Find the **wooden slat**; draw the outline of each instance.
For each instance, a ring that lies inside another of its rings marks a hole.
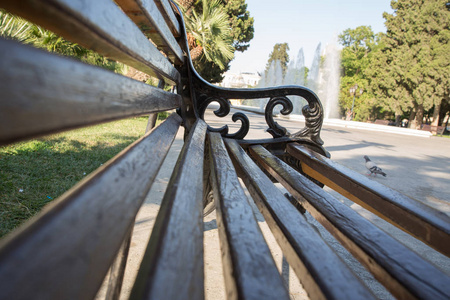
[[[202,206],[203,184],[203,162],[205,137],[207,126],[205,122],[199,119],[187,138],[171,177],[158,214],[136,281],[131,294],[131,299],[204,299],[203,248],[203,221]]]
[[[339,192],[345,196],[389,222],[410,233],[427,244],[444,254],[450,257],[450,217],[418,201],[412,199],[394,190],[382,185],[323,156],[307,148],[295,143],[288,145],[287,149],[290,154],[300,160],[302,164],[302,170],[310,176]]]
[[[225,146],[219,133],[209,133],[211,168],[211,174],[214,197],[216,203],[219,234],[222,250],[222,260],[224,264],[224,275],[228,298],[233,299],[289,299],[289,295],[285,289],[282,280],[258,225],[246,196],[241,186]]]
[[[173,35],[176,37],[180,37],[181,35],[181,27],[175,14],[171,4],[173,2],[169,0],[155,0],[155,1],[171,30]]]
[[[42,213],[17,232],[1,241],[0,252],[0,299],[92,299],[101,285],[106,273],[135,219],[136,214],[150,187],[178,130],[181,120],[175,113],[161,125],[128,147],[118,155],[45,208]]]
[[[110,268],[108,284],[106,292],[105,300],[115,300],[119,299],[123,283],[124,275],[130,247],[131,243],[132,233],[132,227],[127,234],[119,250],[113,263]]]
[[[96,51],[105,56],[122,62],[150,75],[163,79],[174,86],[179,80],[180,76],[178,72],[171,64],[145,36],[114,2],[107,0],[50,0],[46,1],[38,0],[28,0],[16,1],[0,0],[0,7],[25,18],[85,47]]]
[[[374,299],[374,297],[321,238],[318,233],[295,208],[283,194],[250,158],[235,140],[226,140],[226,144],[235,163],[243,174],[242,178],[268,224],[290,265],[294,270],[311,299]]]
[[[173,94],[111,72],[70,59],[59,56],[11,41],[0,39],[0,144],[6,143],[53,132],[146,113],[169,110],[180,106],[181,99],[179,95]]]
[[[148,37],[157,45],[158,49],[167,54],[172,61],[178,64],[182,64],[184,60],[183,53],[164,18],[155,2],[151,0],[116,0],[116,2],[135,24],[137,24],[143,33]]]
[[[302,205],[362,263],[374,274],[375,278],[381,282],[395,296],[400,299],[447,299],[450,294],[450,277],[429,263],[365,219],[356,212],[327,193],[315,184],[260,146],[252,146],[250,151],[260,164],[266,168],[279,182],[283,184],[294,197],[300,201]]]

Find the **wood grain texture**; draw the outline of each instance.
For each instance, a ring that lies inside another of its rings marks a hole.
[[[173,2],[169,0],[155,0],[155,2],[158,6],[170,29],[171,29],[172,33],[175,37],[180,37],[181,35],[181,27],[176,16],[173,8],[172,7]]]
[[[119,250],[113,263],[110,268],[109,274],[108,285],[106,293],[105,300],[119,300],[123,283],[124,275],[131,243],[132,231],[132,227],[127,234]],[[96,297],[98,299],[98,293]]]
[[[93,50],[109,58],[120,61],[150,75],[160,78],[164,78],[166,82],[174,85],[180,80],[180,75],[174,67],[157,49],[113,1],[107,0],[49,0],[45,1],[35,0],[12,1],[0,0],[0,7],[52,31],[71,41]]]
[[[168,92],[99,68],[85,64],[75,60],[55,55],[11,41],[0,39],[0,145],[15,141],[50,133],[117,119],[176,108],[181,105],[181,96]]]
[[[125,238],[150,187],[178,130],[181,120],[175,113],[161,125],[131,145],[49,205],[39,215],[13,234],[2,240],[0,248],[0,299],[93,299]]]
[[[182,149],[176,165],[174,169],[165,194],[142,262],[131,295],[131,299],[204,299],[203,246],[203,215],[202,211],[203,181],[203,163],[205,136],[207,127],[206,123],[199,119],[190,133]]]
[[[177,64],[182,64],[185,58],[183,56],[183,52],[174,37],[164,17],[154,0],[116,0],[116,2],[128,16],[141,30],[147,37],[149,37],[159,50],[164,52],[171,60]]]
[[[219,133],[208,133],[211,165],[211,174],[214,197],[216,204],[218,226],[227,295],[227,299],[290,299],[288,295],[270,252],[255,218],[252,209],[240,184],[232,163]]]
[[[294,271],[311,299],[374,299],[374,297],[325,242],[318,233],[295,208],[284,195],[258,167],[239,145],[237,141],[228,139],[226,144],[231,156],[237,167],[243,174],[242,178],[268,224],[290,265]]]
[[[332,234],[364,265],[372,272],[376,279],[385,286],[395,296],[400,299],[447,299],[450,294],[450,277],[375,226],[356,212],[327,193],[315,184],[260,146],[254,146],[249,149],[253,157],[286,187],[291,194]]]
[[[444,254],[450,257],[450,217],[444,213],[436,210],[420,202],[410,198],[396,191],[367,178],[366,177],[339,164],[299,144],[293,143],[287,146],[288,152],[301,161],[304,171],[310,176],[318,180],[348,197],[355,202],[398,227],[406,231],[430,246]]]

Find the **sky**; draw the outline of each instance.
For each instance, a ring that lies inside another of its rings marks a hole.
[[[337,35],[349,28],[353,29],[362,25],[371,26],[375,33],[386,32],[382,15],[385,12],[392,13],[389,0],[275,0],[246,0],[247,8],[254,20],[254,37],[250,42],[250,46],[244,53],[236,52],[234,60],[230,64],[230,71],[235,73],[263,71],[275,44],[287,42],[290,49],[289,54],[290,60],[295,59],[300,48],[303,48],[306,66],[310,68],[314,54],[319,42],[323,50],[327,44],[337,40]]]

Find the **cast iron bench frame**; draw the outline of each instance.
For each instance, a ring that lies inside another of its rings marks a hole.
[[[116,0],[117,5],[109,0],[41,0],[11,1],[1,0],[0,7],[49,29],[68,39],[160,79],[160,85],[155,87],[70,59],[47,53],[12,41],[0,39],[0,144],[6,144],[55,132],[143,114],[151,114],[148,128],[152,129],[156,112],[178,109],[164,123],[153,129],[52,203],[29,222],[1,241],[0,252],[0,299],[94,299],[108,272],[110,277],[106,299],[115,299],[119,297],[135,217],[151,186],[180,125],[185,126],[185,141],[160,208],[147,249],[131,294],[132,299],[204,299],[203,242],[203,208],[212,198],[216,206],[227,297],[247,299],[289,299],[288,295],[238,179],[239,175],[265,218],[284,254],[312,299],[371,299],[373,295],[302,216],[305,209],[327,229],[395,296],[401,299],[444,299],[450,295],[450,279],[443,272],[407,248],[322,189],[325,184],[444,254],[450,255],[450,224],[448,216],[331,161],[320,137],[323,109],[317,96],[306,87],[288,86],[263,89],[226,89],[208,84],[196,73],[189,58],[183,21],[178,8],[167,0]],[[203,119],[206,108],[212,101],[220,104],[215,116],[222,117],[230,113],[230,99],[254,99],[269,98],[265,115],[272,139],[245,140],[250,124],[244,113],[234,113],[233,121],[241,121],[241,128],[235,133],[229,133],[227,125],[218,129],[207,125]],[[302,96],[309,103],[302,109],[306,127],[295,133],[290,133],[273,119],[273,107],[282,104],[281,114],[290,114],[293,105],[287,96]],[[282,183],[292,196],[287,197],[274,185],[273,180]],[[163,91],[165,85],[174,86],[174,92]]]

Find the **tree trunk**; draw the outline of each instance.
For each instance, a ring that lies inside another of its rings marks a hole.
[[[433,120],[431,124],[433,126],[438,126],[439,124],[440,110],[442,101],[438,103],[440,104],[435,105],[433,115]]]
[[[202,46],[196,46],[194,49],[190,50],[190,54],[192,61],[194,61],[198,59],[199,59],[203,52],[203,50]]]
[[[416,115],[417,104],[414,104],[414,108],[411,109],[411,111],[409,119],[408,126],[409,128],[416,129],[415,117]]]
[[[421,128],[423,121],[424,112],[424,108],[422,104],[421,104],[417,106],[417,109],[415,119],[415,125],[416,125],[415,129],[421,129]]]
[[[402,122],[401,117],[401,115],[396,113],[395,116],[395,126],[400,127],[401,125],[401,120]]]
[[[435,104],[434,108],[433,117],[432,117],[433,119],[431,123],[431,129],[433,134],[437,134],[439,122],[440,111],[441,103],[442,101],[438,103],[440,104]]]

